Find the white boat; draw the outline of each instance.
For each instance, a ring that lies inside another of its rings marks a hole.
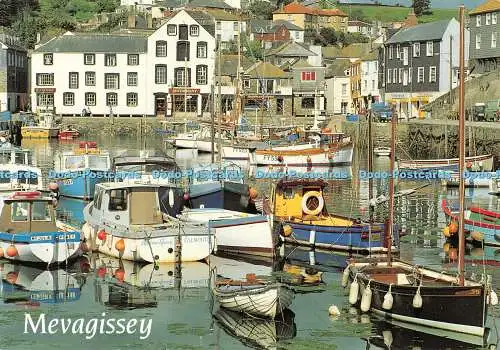
[[[251,160],[251,154],[258,149],[265,149],[280,150],[284,151],[289,150],[302,150],[311,149],[319,147],[319,142],[314,142],[295,144],[289,144],[274,146],[270,146],[269,144],[262,142],[252,142],[247,145],[224,145],[223,148],[222,159],[241,160]]]
[[[235,255],[212,255],[208,258],[208,262],[211,268],[216,270],[217,275],[226,278],[237,280],[245,279],[248,272],[251,271],[257,276],[263,276],[270,277],[273,272],[273,263],[268,261],[264,262],[259,260],[246,257],[238,257]]]
[[[0,264],[0,273],[3,280],[15,287],[20,288],[6,288],[5,285],[2,291],[4,301],[13,300],[17,303],[24,302],[28,304],[33,303],[46,303],[50,304],[72,302],[80,299],[82,283],[71,271],[67,271],[63,269],[56,269],[48,270],[45,268],[40,268],[5,262]]]
[[[52,197],[43,197],[40,192],[16,192],[0,201],[0,251],[2,256],[9,260],[22,262],[52,264],[62,263],[77,257],[82,253],[80,248],[81,238],[80,232],[62,232],[57,228],[54,204]]]
[[[40,191],[44,190],[41,169],[35,166],[31,150],[19,148],[14,146],[8,142],[0,142],[0,191],[6,191],[27,190]]]
[[[102,183],[97,185],[94,200],[85,207],[84,212],[85,223],[82,229],[90,249],[115,257],[127,260],[154,263],[164,262],[195,261],[204,259],[213,251],[214,243],[213,239],[202,224],[192,224],[184,223],[174,218],[179,207],[183,205],[182,196],[178,191],[153,184]]]
[[[212,290],[215,297],[221,307],[231,310],[262,317],[274,318],[290,306],[294,298],[294,292],[288,285],[277,282],[264,282],[257,280],[250,280],[247,276],[247,281],[217,279],[216,283]]]
[[[390,156],[391,150],[389,147],[376,147],[374,150],[374,154],[377,156]]]
[[[177,216],[181,221],[207,225],[210,234],[214,236],[215,242],[214,251],[235,254],[251,255],[273,258],[275,255],[275,249],[276,243],[274,239],[270,220],[267,216],[242,213],[223,209],[203,208],[198,209],[184,209],[181,215]]]
[[[224,145],[222,148],[222,159],[241,160],[249,160],[251,152],[255,149],[248,146],[240,145],[242,146],[234,145]]]
[[[197,149],[197,145],[196,142],[199,132],[197,131],[193,131],[195,132],[189,132],[178,134],[173,140],[173,144],[176,148],[187,149]]]
[[[334,150],[327,147],[325,149],[317,148],[301,150],[257,150],[251,154],[250,161],[251,165],[299,166],[311,166],[315,165],[336,166],[351,164],[353,157],[353,144],[340,147]]]
[[[464,181],[465,187],[473,187],[475,188],[480,187],[484,187],[486,188],[490,186],[490,182],[493,181],[497,174],[498,173],[492,172],[464,172]],[[460,181],[459,173],[456,171],[439,171],[438,174],[440,176],[442,185],[449,187],[458,187]]]
[[[489,186],[489,192],[490,194],[500,196],[500,177],[494,179],[490,179]]]
[[[458,170],[459,158],[448,158],[446,159],[413,160],[398,160],[397,165],[399,170]],[[467,170],[478,171],[492,171],[494,158],[491,154],[484,155],[465,157],[465,161]]]

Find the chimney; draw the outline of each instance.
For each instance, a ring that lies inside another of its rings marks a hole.
[[[136,21],[135,14],[129,14],[128,16],[128,20],[127,27],[130,28],[135,28],[136,24]]]
[[[153,22],[152,15],[151,13],[147,13],[146,15],[147,29],[152,29],[153,27]]]
[[[418,24],[418,20],[414,11],[413,8],[410,11],[410,12],[404,22],[404,27],[406,27],[406,28],[415,26]]]

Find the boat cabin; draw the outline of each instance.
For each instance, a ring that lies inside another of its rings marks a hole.
[[[27,149],[23,149],[13,146],[9,143],[4,143],[0,149],[0,164],[3,165],[10,164],[15,165],[13,164],[24,165],[33,165],[33,158],[31,150]]]
[[[328,184],[323,180],[295,180],[281,179],[271,191],[271,207],[275,217],[294,218],[306,219],[314,216],[327,215],[323,194],[323,190]]]
[[[56,163],[56,171],[82,171],[87,169],[99,171],[109,171],[111,166],[111,160],[108,152],[104,152],[100,150],[95,142],[86,142],[84,141],[79,143],[79,147],[70,152],[65,152],[61,155]]]
[[[114,182],[96,184],[94,199],[89,209],[89,214],[93,216],[97,221],[111,223],[115,225],[126,227],[133,225],[155,225],[163,223],[164,218],[163,213],[174,217],[181,212],[184,204],[183,195],[183,191],[179,188],[168,187],[151,184],[129,184]]]
[[[4,199],[0,204],[0,230],[5,232],[12,233],[41,232],[57,232],[55,209],[53,199],[49,197],[43,197],[40,192],[15,192],[14,194]]]
[[[6,145],[8,146],[0,147],[0,190],[25,189],[39,190],[43,189],[41,170],[33,165],[33,158],[31,150],[18,148],[8,144]]]

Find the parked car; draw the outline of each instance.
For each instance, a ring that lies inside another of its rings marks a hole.
[[[373,103],[371,106],[372,115],[376,121],[385,122],[389,122],[392,118],[392,111],[388,104],[382,103]]]

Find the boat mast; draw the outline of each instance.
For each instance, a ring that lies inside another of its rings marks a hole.
[[[462,4],[459,9],[460,25],[460,41],[459,84],[459,147],[459,226],[459,255],[458,264],[459,282],[460,286],[464,286],[464,266],[465,262],[464,255],[465,246],[464,225],[465,195],[465,185],[463,176],[465,163],[465,111],[464,104],[465,96],[464,81],[465,83],[464,74],[464,7]]]
[[[371,110],[368,115],[368,170],[370,174],[373,172],[373,150],[372,127],[372,115]],[[373,211],[371,203],[371,201],[373,193],[373,181],[371,175],[369,178],[369,194],[368,201],[369,219],[370,223],[373,222]]]
[[[221,164],[222,144],[221,138],[222,130],[221,132],[222,127],[221,122],[222,124],[222,104],[221,83],[222,85],[221,78],[221,39],[219,39],[218,42],[218,53],[217,51],[218,59],[218,70],[217,74],[218,76],[217,80],[218,84],[218,108],[217,112],[218,116],[218,159],[219,165]]]
[[[389,183],[389,207],[388,234],[387,246],[388,262],[388,266],[392,266],[392,249],[394,220],[394,175],[396,147],[396,125],[398,116],[393,108],[391,120],[391,143]]]
[[[239,16],[238,29],[237,50],[238,48],[237,62],[238,62],[237,66],[236,79],[237,84],[236,87],[236,99],[233,111],[233,116],[234,126],[235,130],[240,118],[241,112],[241,76],[240,72],[241,68],[241,38],[240,40],[241,32],[241,13]]]

